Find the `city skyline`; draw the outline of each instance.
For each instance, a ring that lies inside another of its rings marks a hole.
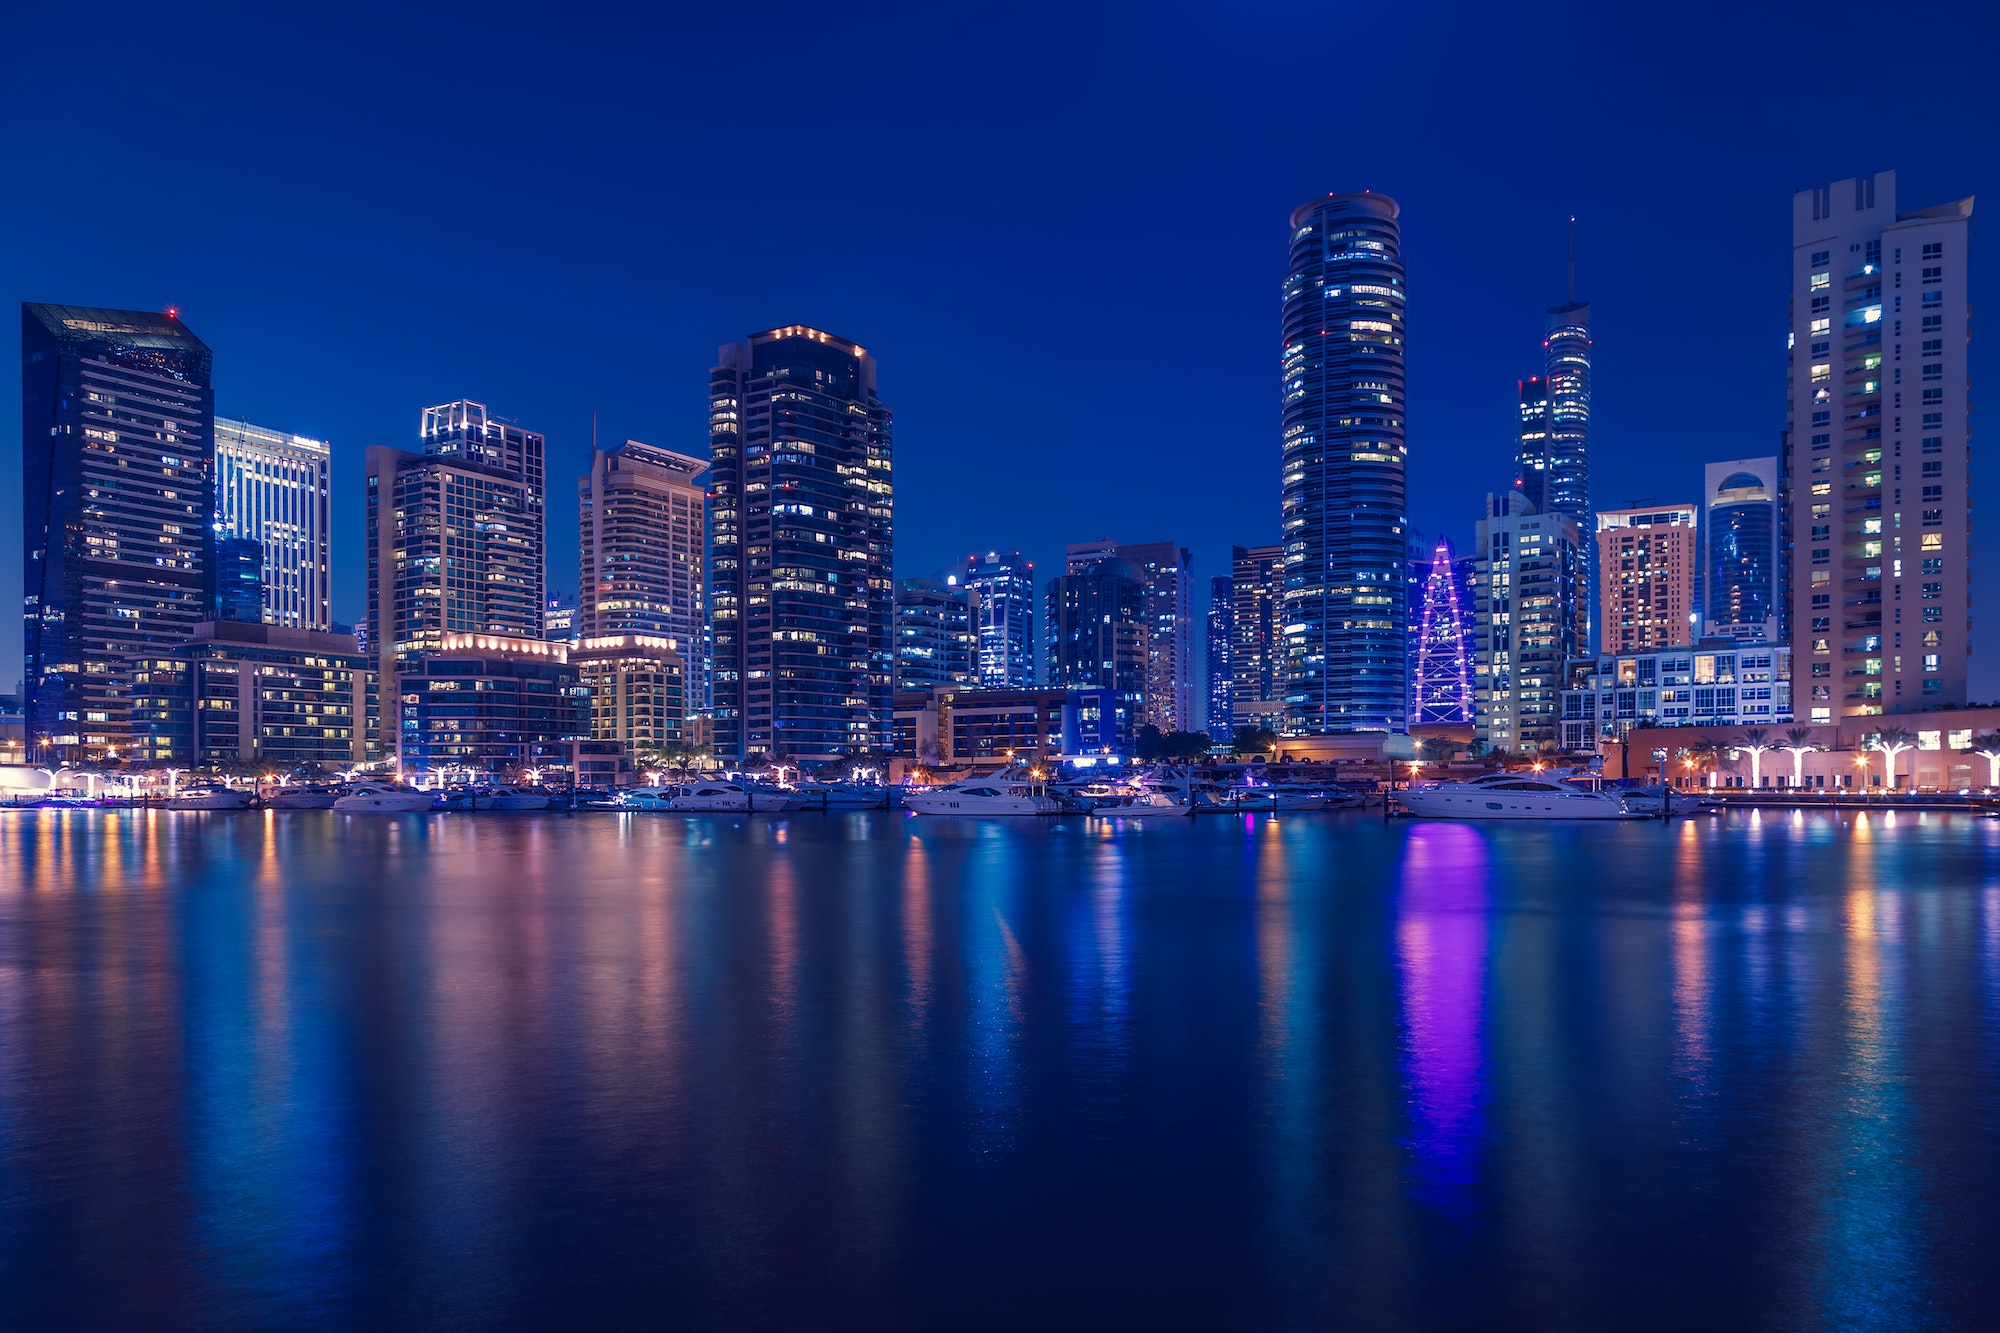
[[[104,51],[100,97],[65,114],[100,136],[130,122],[141,49],[187,71],[184,114],[208,126],[201,164],[224,192],[273,169],[267,134],[314,143],[312,159],[277,166],[269,194],[297,208],[160,215],[136,240],[116,215],[18,213],[0,224],[0,276],[13,297],[154,310],[175,304],[218,350],[217,411],[333,442],[336,551],[359,542],[361,450],[406,442],[412,412],[459,395],[491,403],[548,433],[553,488],[586,471],[593,409],[603,437],[701,453],[707,358],[736,331],[802,321],[847,332],[880,356],[903,438],[897,575],[925,576],[970,550],[1015,549],[1052,571],[1065,544],[1099,532],[1168,531],[1192,552],[1197,581],[1222,573],[1230,545],[1268,540],[1276,479],[1234,461],[1275,447],[1270,295],[1284,268],[1278,236],[1290,207],[1332,189],[1378,188],[1401,200],[1411,274],[1410,385],[1411,526],[1467,548],[1482,495],[1505,484],[1517,379],[1565,282],[1567,219],[1577,216],[1577,279],[1598,323],[1593,491],[1603,505],[1693,494],[1680,462],[1772,454],[1784,416],[1769,376],[1782,361],[1790,191],[1893,167],[1903,195],[1923,202],[1977,193],[1983,180],[1919,124],[1919,108],[1892,106],[1836,145],[1801,140],[1788,93],[1757,76],[1793,39],[1776,17],[1747,16],[1726,50],[1639,16],[1601,16],[1553,36],[1594,113],[1565,144],[1576,171],[1518,180],[1491,146],[1539,130],[1535,100],[1500,75],[1527,37],[1481,15],[1396,70],[1368,71],[1350,149],[1298,155],[1259,70],[1277,25],[1241,16],[1147,22],[1147,58],[1095,89],[1073,87],[1070,66],[1114,45],[1116,26],[1091,25],[1061,54],[959,24],[918,35],[886,19],[819,36],[834,51],[956,49],[966,96],[943,107],[937,128],[883,143],[885,189],[844,208],[826,245],[800,246],[802,215],[756,204],[732,166],[717,209],[682,209],[720,76],[679,57],[663,108],[640,116],[655,79],[611,88],[612,114],[580,114],[599,37],[559,34],[531,51],[485,31],[467,34],[469,59],[537,62],[545,89],[518,107],[454,110],[369,50],[360,28],[326,35],[377,95],[362,109],[283,60],[289,28],[186,32],[155,17]],[[1021,367],[1042,425],[1023,439],[1013,407],[960,392],[956,372],[991,346],[1072,345],[1124,323],[1187,327],[1196,334],[1094,371],[1087,391],[1051,359]],[[1701,439],[1669,421],[1679,378],[1668,348],[1675,296],[1658,278],[1664,253],[1736,313],[1742,372],[1706,385]],[[1047,130],[1064,118],[1098,123],[1162,67],[1200,50],[1213,78],[1111,161]],[[1964,47],[1924,57],[1925,123],[1941,118],[1980,143],[1996,124],[1969,62],[1994,16],[1980,15]],[[0,95],[32,127],[58,105],[60,18],[42,13],[24,21],[17,76]],[[533,208],[467,211],[433,188],[444,131],[463,139],[452,180],[514,179]],[[11,168],[61,197],[89,188],[55,133],[12,141]],[[495,291],[511,317],[489,323],[425,319],[438,290]],[[1013,457],[990,506],[952,502],[965,459]],[[261,126],[225,113],[249,77],[263,87],[283,67],[293,80]],[[911,91],[923,60],[902,61],[854,106],[871,124]],[[1698,180],[1709,219],[1694,229],[1651,202],[1665,179]],[[1618,150],[1665,101],[1687,112],[1642,165]],[[572,340],[560,330],[611,325],[637,303],[659,313],[648,339]],[[1075,493],[1032,483],[1084,457],[1130,483]],[[1975,622],[1975,698],[2000,689],[2000,626]],[[1614,77],[1615,53],[1639,38],[1664,42],[1673,71]],[[977,298],[934,283],[964,245],[978,244],[987,277]],[[710,16],[654,33],[670,51],[724,38],[733,21]],[[363,575],[339,555],[332,619],[360,619]],[[1125,224],[1134,206],[1176,197],[1178,225],[1136,237]],[[573,166],[517,158],[522,133],[579,143]],[[841,169],[817,148],[787,147],[782,162],[819,188]],[[1070,205],[1055,221],[1024,211],[1019,196],[1059,188]],[[557,502],[549,514],[551,551],[575,550],[574,512]],[[649,184],[599,177],[600,163],[655,160]],[[1064,90],[1046,112],[1017,105],[1021,78]],[[1337,31],[1335,15],[1288,17],[1286,40]],[[1204,497],[1184,524],[1166,516],[1196,474]],[[18,541],[0,541],[0,584],[19,585]],[[1974,470],[1975,509],[1997,502],[2000,476]],[[0,420],[0,470],[18,467],[12,415]],[[1916,53],[1890,53],[1883,78],[1914,77]],[[1973,345],[1972,377],[1995,374],[1990,339]],[[1974,266],[1972,301],[1993,300],[1991,266]],[[1745,89],[1721,106],[1698,91],[1721,79]],[[784,66],[814,89],[831,86],[789,53]],[[0,651],[18,657],[18,626],[0,623]],[[950,234],[934,225],[940,209],[961,213]],[[135,186],[163,180],[135,164]]]

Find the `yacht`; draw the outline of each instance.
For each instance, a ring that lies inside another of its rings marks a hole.
[[[1612,820],[1645,818],[1629,809],[1613,790],[1592,790],[1568,781],[1558,774],[1490,773],[1470,781],[1433,784],[1396,791],[1393,799],[1419,817],[1508,820]]]
[[[218,785],[197,785],[182,787],[165,801],[166,808],[180,810],[242,810],[250,808],[255,798],[255,791],[234,789]]]
[[[548,793],[527,788],[509,787],[495,788],[487,802],[489,808],[496,811],[511,812],[545,810],[550,806],[553,797]]]
[[[1049,794],[1039,782],[997,778],[973,779],[938,787],[909,789],[904,795],[903,806],[917,814],[955,815],[965,817],[1002,816],[1051,816],[1068,812],[1064,804]]]
[[[792,790],[792,800],[787,808],[796,809],[845,810],[883,809],[889,806],[889,789],[877,783],[843,781],[801,781]]]
[[[363,783],[351,787],[332,804],[335,812],[348,814],[425,812],[430,810],[437,798],[434,793],[388,783]]]
[[[316,810],[331,809],[340,794],[338,787],[320,784],[306,784],[281,787],[265,798],[265,805],[269,808],[279,810]]]
[[[752,809],[752,793],[744,787],[733,783],[702,780],[690,784],[685,792],[670,799],[667,809],[680,813],[721,812],[746,812]]]
[[[1719,806],[1712,798],[1693,792],[1671,789],[1667,795],[1668,815],[1677,817],[1706,812],[1719,813]],[[1656,786],[1626,789],[1620,793],[1628,810],[1650,817],[1659,818],[1663,796],[1662,787]]]
[[[1217,801],[1234,810],[1285,812],[1320,811],[1329,807],[1329,797],[1322,789],[1288,786],[1243,784],[1218,794]]]
[[[678,788],[660,788],[645,787],[631,789],[618,793],[613,808],[625,811],[648,812],[664,812],[672,809],[672,801],[678,793]]]
[[[1124,819],[1189,817],[1195,813],[1196,807],[1192,799],[1178,799],[1170,792],[1158,789],[1143,789],[1125,800],[1108,802],[1100,800],[1090,814],[1097,818]]]

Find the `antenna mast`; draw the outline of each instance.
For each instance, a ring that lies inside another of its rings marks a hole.
[[[1569,220],[1568,247],[1568,304],[1575,304],[1575,250],[1574,246],[1576,218],[1573,214]]]

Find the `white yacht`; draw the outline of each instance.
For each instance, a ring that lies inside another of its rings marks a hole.
[[[752,807],[752,794],[745,787],[733,783],[702,780],[690,784],[682,794],[671,798],[667,807],[671,811],[685,813],[717,812],[721,813],[750,811]]]
[[[499,787],[494,790],[487,802],[488,808],[496,811],[511,812],[545,810],[550,806],[553,797],[548,793],[525,788]]]
[[[249,790],[240,790],[218,785],[198,785],[181,788],[165,802],[167,808],[181,810],[246,810],[252,805],[255,793]]]
[[[1216,801],[1233,809],[1276,812],[1321,811],[1329,807],[1329,798],[1323,790],[1290,786],[1241,784],[1216,794]]]
[[[1465,782],[1441,783],[1396,791],[1394,800],[1419,817],[1503,820],[1611,820],[1644,818],[1628,809],[1616,792],[1592,790],[1553,774],[1493,773]]]
[[[880,784],[848,781],[801,781],[792,788],[792,800],[787,809],[853,810],[888,808],[890,791]]]
[[[654,812],[664,812],[672,809],[671,802],[678,793],[678,788],[639,787],[620,792],[615,799],[614,808],[621,811]]]
[[[276,810],[320,810],[332,808],[340,793],[337,787],[320,784],[282,786],[265,797],[266,807]]]
[[[1191,799],[1178,799],[1170,792],[1154,788],[1141,790],[1126,800],[1097,804],[1090,813],[1093,818],[1121,819],[1184,818],[1195,814],[1195,806]]]
[[[350,814],[385,813],[392,814],[430,811],[437,798],[434,793],[389,783],[363,783],[351,787],[333,802],[334,812]]]
[[[1005,816],[1051,816],[1066,813],[1064,805],[1048,793],[1040,782],[1000,778],[972,779],[937,787],[909,789],[904,795],[903,805],[914,813],[968,817]]]

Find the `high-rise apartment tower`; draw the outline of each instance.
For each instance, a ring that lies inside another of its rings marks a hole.
[[[1969,644],[1969,518],[1968,241],[1971,198],[1899,214],[1892,171],[1794,194],[1788,441],[1792,520],[1792,617],[1795,713],[1812,722],[1965,703]]]
[[[1403,729],[1409,702],[1406,684],[1404,277],[1396,201],[1382,194],[1333,194],[1300,206],[1290,218],[1290,271],[1283,288],[1281,522],[1286,577],[1281,621],[1285,655],[1285,730],[1296,734]]]
[[[1599,512],[1595,537],[1600,585],[1599,631],[1604,654],[1629,654],[1658,648],[1691,645],[1697,637],[1696,605],[1698,576],[1698,505],[1655,505]]]
[[[747,342],[723,346],[711,375],[711,599],[715,749],[719,756],[738,763],[766,756],[821,760],[892,746],[894,669],[892,414],[877,396],[875,359],[856,343],[797,324],[753,334]]]
[[[33,761],[94,757],[128,743],[131,661],[173,647],[212,615],[215,595],[212,352],[171,311],[166,314],[31,303],[22,306],[25,723],[27,755]]]
[[[545,633],[545,444],[543,435],[490,415],[484,405],[463,400],[424,410],[420,426],[421,454],[376,445],[366,449],[367,631],[385,699],[397,697],[397,675],[443,649],[446,635],[486,635],[540,641]],[[394,753],[395,738],[384,736],[383,753]],[[397,709],[385,706],[384,715],[394,720]]]

